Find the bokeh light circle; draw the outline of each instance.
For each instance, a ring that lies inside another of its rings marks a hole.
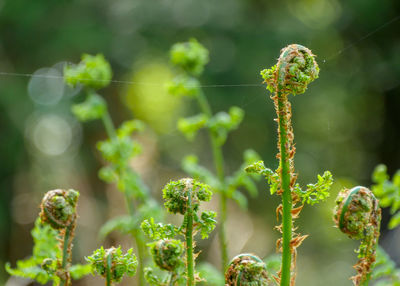
[[[31,98],[35,103],[43,105],[53,105],[58,103],[61,99],[63,95],[64,91],[64,83],[62,73],[56,69],[52,68],[43,68],[36,71],[32,76],[28,84],[28,93]]]

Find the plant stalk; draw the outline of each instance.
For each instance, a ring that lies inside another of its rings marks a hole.
[[[186,214],[185,212],[186,230],[185,236],[186,238],[186,250],[187,282],[187,286],[190,286],[195,285],[194,278],[194,268],[193,247],[193,217],[192,200],[191,196],[192,194],[192,190],[188,190],[188,206]]]
[[[64,232],[63,242],[62,259],[61,268],[66,274],[66,279],[63,278],[65,277],[60,277],[60,286],[62,286],[66,285],[66,286],[70,285],[68,269],[69,253],[70,249],[69,248],[70,242],[70,238],[72,238],[72,234],[75,223],[75,221],[73,221],[70,225],[65,228],[65,234]]]
[[[104,126],[106,130],[106,132],[109,138],[113,139],[116,138],[116,131],[112,120],[110,115],[108,111],[108,109],[107,108],[104,114],[103,113],[102,119]]]
[[[111,277],[112,261],[112,254],[111,252],[107,255],[107,259],[106,274],[106,286],[110,286],[112,285],[111,282]]]
[[[292,237],[292,216],[291,212],[292,208],[292,196],[290,186],[291,175],[290,170],[288,133],[288,120],[287,99],[287,95],[279,91],[278,90],[276,96],[278,112],[279,137],[280,163],[281,174],[280,172],[281,179],[282,197],[282,229],[283,233],[282,238],[282,255],[281,278],[281,286],[289,286],[291,281],[291,265],[292,253],[290,244]]]
[[[145,244],[142,237],[140,233],[135,232],[132,236],[136,243],[138,253],[137,257],[138,261],[138,274],[139,272],[138,281],[139,285],[143,285],[144,279],[143,265],[145,252]],[[116,130],[108,110],[107,109],[102,118],[102,120],[107,134],[110,139],[114,139],[117,137]],[[125,191],[124,194],[125,201],[128,212],[131,217],[134,217],[134,210],[132,204],[132,199],[129,197],[128,192]]]
[[[228,243],[226,237],[226,231],[227,209],[227,198],[225,192],[225,183],[224,164],[224,160],[221,146],[218,145],[217,139],[214,133],[209,130],[209,135],[212,147],[213,156],[214,164],[217,174],[217,176],[221,187],[220,192],[220,219],[219,238],[221,253],[222,266],[222,270],[225,272],[228,262],[228,256],[227,249]],[[197,97],[198,102],[201,110],[208,118],[212,118],[212,112],[209,104],[204,94],[200,91]]]
[[[138,275],[139,273],[138,279],[139,285],[143,285],[141,284],[145,281],[143,268],[144,264],[145,246],[145,244],[142,236],[141,233],[136,232],[134,236],[134,238],[136,242],[137,250],[138,270]]]

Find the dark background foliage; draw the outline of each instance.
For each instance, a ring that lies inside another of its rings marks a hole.
[[[334,228],[331,216],[335,196],[340,188],[359,184],[370,186],[372,169],[379,163],[387,164],[390,175],[400,168],[400,115],[400,2],[395,0],[294,0],[272,1],[250,0],[151,0],[81,0],[2,0],[0,7],[0,284],[6,283],[8,277],[2,267],[6,261],[13,262],[29,255],[32,245],[30,233],[42,195],[47,189],[72,187],[81,191],[79,214],[80,218],[75,246],[74,259],[88,255],[99,245],[121,244],[128,247],[130,241],[116,233],[105,241],[97,237],[98,229],[106,219],[121,213],[122,199],[117,191],[99,181],[97,172],[102,163],[95,148],[95,142],[105,137],[101,124],[93,123],[82,126],[74,120],[69,110],[71,103],[80,101],[82,97],[63,86],[61,79],[23,76],[14,74],[60,75],[63,60],[77,62],[82,53],[103,53],[112,64],[115,80],[133,81],[137,84],[115,82],[103,92],[117,123],[134,116],[148,122],[148,131],[137,139],[144,143],[144,153],[134,164],[158,198],[162,186],[171,179],[182,177],[180,159],[189,152],[200,154],[202,163],[211,167],[211,155],[205,134],[201,134],[194,143],[189,143],[174,129],[177,116],[197,112],[190,102],[168,97],[162,84],[172,75],[168,62],[168,50],[173,43],[195,37],[209,49],[211,60],[203,77],[204,85],[261,84],[259,71],[274,64],[281,48],[290,43],[299,43],[308,47],[316,54],[321,70],[320,79],[311,85],[306,94],[292,98],[296,147],[296,166],[301,184],[315,181],[316,174],[328,169],[333,173],[336,182],[329,201],[314,208],[307,208],[298,222],[300,231],[311,235],[299,249],[298,285],[350,285],[351,266],[356,259],[353,250],[356,245]],[[247,113],[240,128],[230,135],[224,151],[227,158],[227,171],[233,171],[239,166],[243,149],[252,148],[261,154],[268,167],[276,168],[276,141],[273,105],[264,86],[243,86],[209,87],[204,89],[214,111],[225,110],[232,105],[242,107]],[[264,256],[274,253],[274,242],[279,235],[272,229],[275,224],[274,212],[278,199],[269,195],[263,181],[258,199],[250,200],[249,213],[232,206],[230,219],[231,256],[241,251],[252,251]],[[388,214],[385,210],[381,242],[395,260],[400,261],[400,232],[386,230]],[[214,237],[198,245],[204,248],[201,258],[218,265],[217,244]],[[5,285],[27,285],[14,279]],[[78,284],[102,283],[87,279]]]

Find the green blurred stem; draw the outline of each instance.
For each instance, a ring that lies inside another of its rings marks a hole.
[[[112,261],[112,254],[111,252],[107,255],[107,259],[106,274],[106,286],[110,286],[112,285],[111,282],[111,277]]]
[[[102,120],[109,138],[110,138],[114,139],[116,137],[116,133],[114,125],[109,113],[108,110],[106,110],[102,117]]]
[[[136,231],[132,236],[136,242],[138,254],[137,257],[138,261],[139,285],[143,285],[144,281],[144,277],[143,264],[145,252],[145,245],[144,240],[140,233]],[[106,130],[107,134],[110,139],[115,139],[117,138],[115,126],[107,109],[106,110],[102,117],[102,120]],[[124,194],[125,201],[128,212],[131,217],[134,217],[134,212],[132,199],[128,195],[129,192],[125,191]]]
[[[227,208],[227,199],[225,189],[224,159],[221,146],[218,144],[216,135],[211,131],[209,129],[209,134],[211,142],[213,154],[214,163],[221,188],[220,193],[220,220],[219,237],[220,245],[222,260],[222,269],[225,273],[228,261],[227,246],[226,232]],[[201,90],[197,96],[197,99],[201,110],[208,118],[212,118],[212,112],[209,104],[206,97]]]
[[[69,277],[68,269],[68,265],[70,250],[69,248],[70,244],[70,239],[72,239],[72,233],[73,229],[75,226],[75,219],[70,225],[65,228],[65,231],[63,239],[63,244],[62,259],[61,268],[66,274],[66,279],[63,278],[65,277],[60,277],[60,286],[68,285],[70,284]]]
[[[186,230],[185,234],[186,240],[186,252],[187,266],[187,286],[190,286],[195,285],[194,278],[194,269],[193,246],[193,215],[192,200],[191,196],[192,194],[192,190],[188,190],[188,207],[184,219],[186,223]]]
[[[278,112],[279,137],[280,143],[279,148],[280,152],[281,182],[281,187],[283,191],[282,196],[282,229],[283,233],[282,244],[282,255],[281,278],[281,286],[290,286],[291,268],[291,262],[292,256],[290,244],[292,237],[292,217],[291,213],[292,207],[292,197],[290,187],[290,166],[289,157],[288,134],[287,101],[287,95],[277,90]]]

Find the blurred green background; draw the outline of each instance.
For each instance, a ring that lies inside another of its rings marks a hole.
[[[9,260],[14,266],[16,261],[30,255],[32,246],[30,233],[43,193],[53,188],[74,188],[82,191],[79,206],[79,220],[73,259],[80,262],[100,245],[122,244],[125,250],[130,244],[129,239],[115,233],[104,242],[96,236],[99,228],[107,219],[123,212],[121,195],[112,187],[98,180],[97,173],[102,163],[94,144],[106,136],[100,123],[79,124],[70,113],[70,105],[81,100],[79,91],[66,88],[61,78],[63,61],[78,62],[82,53],[103,53],[113,66],[114,80],[137,83],[115,82],[103,91],[116,123],[133,117],[145,120],[150,128],[138,138],[144,145],[144,154],[132,163],[159,199],[162,186],[170,180],[184,176],[179,161],[188,153],[199,154],[201,163],[212,168],[211,154],[206,134],[201,133],[194,143],[187,142],[174,126],[178,117],[196,112],[196,106],[185,100],[170,97],[165,93],[164,84],[172,75],[168,60],[168,50],[173,43],[195,37],[210,50],[210,60],[201,83],[207,85],[261,84],[260,70],[274,65],[282,47],[292,43],[302,44],[310,48],[317,57],[321,70],[320,77],[305,94],[292,98],[296,148],[296,167],[301,185],[315,181],[316,174],[330,169],[336,182],[328,201],[315,207],[306,207],[297,223],[301,233],[311,234],[298,251],[298,285],[352,285],[348,279],[354,272],[351,266],[357,261],[353,249],[358,245],[334,228],[331,216],[335,197],[341,187],[357,185],[371,186],[371,172],[378,163],[387,164],[390,175],[400,168],[400,2],[396,0],[291,0],[273,1],[251,0],[112,0],[0,0],[0,269],[0,286],[35,285],[19,279],[9,279],[3,264]],[[227,161],[227,172],[234,171],[240,165],[243,149],[252,148],[261,154],[267,166],[276,168],[276,130],[273,105],[263,85],[248,86],[204,87],[214,111],[226,110],[233,104],[245,109],[245,118],[240,128],[231,134],[224,150]],[[260,197],[250,200],[248,213],[231,204],[228,229],[230,240],[230,257],[240,252],[251,251],[263,257],[275,252],[275,244],[278,234],[273,228],[276,223],[274,212],[279,200],[270,196],[265,181],[259,183]],[[385,210],[381,243],[395,260],[400,261],[400,231],[386,231],[388,214]],[[215,234],[200,243],[201,259],[219,265],[218,245]],[[73,285],[100,285],[104,283],[98,278],[87,277]],[[11,73],[46,75],[53,78],[16,76]],[[215,208],[218,203],[212,202],[209,208]]]

